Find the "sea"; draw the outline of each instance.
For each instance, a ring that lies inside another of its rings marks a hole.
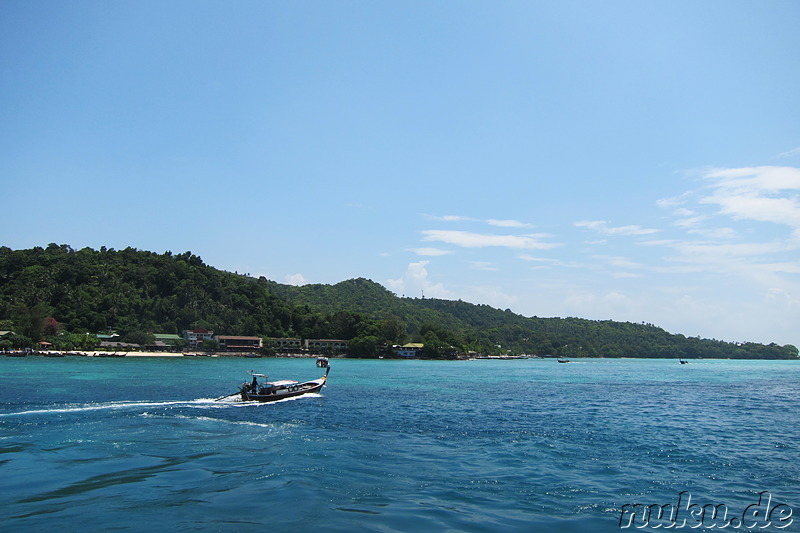
[[[323,375],[312,359],[191,357],[0,357],[0,529],[4,532],[253,532],[257,531],[400,532],[587,532],[688,530],[705,531],[800,531],[800,361],[693,360],[683,366],[677,359],[574,359],[565,365],[551,359],[446,361],[332,359],[328,385],[321,393],[265,404],[239,402],[231,395],[253,370],[276,379],[309,380]]]

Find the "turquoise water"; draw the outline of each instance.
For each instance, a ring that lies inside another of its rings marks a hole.
[[[248,531],[289,528],[346,531],[619,531],[623,505],[676,504],[682,490],[700,504],[723,504],[738,517],[764,491],[785,508],[800,511],[799,362],[701,360],[680,366],[675,360],[579,360],[565,365],[548,360],[442,362],[333,360],[328,387],[322,393],[265,405],[213,400],[234,390],[252,368],[276,378],[313,379],[323,374],[310,359],[146,358],[0,358],[0,504],[3,531],[30,531],[57,528],[62,531]],[[784,531],[798,531],[799,516]]]

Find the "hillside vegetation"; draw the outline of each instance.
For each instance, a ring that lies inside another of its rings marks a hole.
[[[73,249],[67,245],[52,245],[25,250],[0,249],[0,330],[12,330],[17,334],[0,342],[8,344],[32,343],[44,338],[55,344],[79,344],[90,333],[117,332],[133,342],[153,333],[177,333],[190,328],[202,328],[229,335],[256,335],[267,337],[332,338],[350,340],[351,356],[368,357],[391,354],[386,345],[423,341],[427,357],[450,357],[471,351],[483,354],[523,354],[582,357],[676,357],[797,359],[797,347],[754,343],[737,344],[671,334],[653,325],[568,318],[529,318],[487,306],[447,300],[400,298],[377,283],[361,278],[328,285],[287,286],[267,280],[222,271],[204,264],[201,258],[189,252],[160,254],[132,249]]]

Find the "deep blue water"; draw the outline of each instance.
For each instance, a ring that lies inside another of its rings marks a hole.
[[[236,390],[251,368],[276,378],[311,379],[321,376],[312,359],[170,358],[0,358],[0,521],[3,531],[247,531],[292,529],[332,531],[525,531],[538,532],[618,531],[623,505],[677,504],[682,490],[699,504],[722,504],[738,517],[767,490],[773,502],[800,513],[800,406],[800,362],[704,360],[681,366],[674,360],[579,360],[566,365],[550,360],[440,362],[333,360],[329,383],[323,393],[270,404],[246,404],[212,399]],[[800,514],[783,531],[800,531]]]

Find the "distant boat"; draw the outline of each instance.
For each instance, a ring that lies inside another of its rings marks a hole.
[[[558,358],[558,363],[569,363],[570,361],[569,359],[563,358]]]
[[[688,364],[688,361],[686,360],[680,359],[680,364]]]

